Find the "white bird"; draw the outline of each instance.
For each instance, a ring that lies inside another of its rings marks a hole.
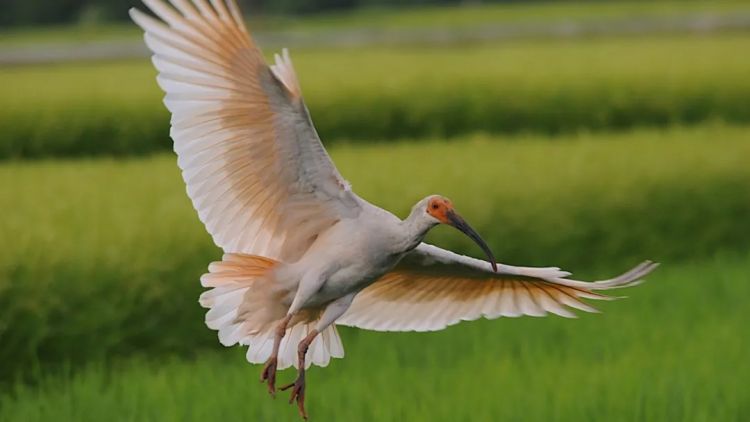
[[[356,196],[330,160],[311,122],[292,63],[286,49],[270,67],[248,33],[235,0],[171,0],[170,5],[161,0],[143,0],[158,19],[132,8],[131,17],[145,32],[145,42],[151,50],[159,84],[166,93],[164,103],[171,113],[171,135],[189,197],[215,243],[225,251],[222,261],[210,264],[200,283],[210,289],[201,295],[200,304],[207,308],[206,325],[217,332],[222,345],[248,345],[247,361],[266,364],[260,377],[274,394],[276,371],[294,365],[299,371],[295,382],[283,388],[293,388],[290,403],[296,401],[304,418],[305,370],[311,364],[326,366],[331,357],[343,358],[344,349],[334,324],[384,331],[436,331],[464,320],[554,314],[574,318],[567,306],[592,313],[596,310],[581,300],[609,298],[593,291],[637,285],[657,264],[647,261],[617,278],[594,282],[575,281],[558,268],[530,268],[497,264],[485,242],[456,212],[450,200],[433,194],[418,202],[404,220]],[[489,262],[467,257],[422,242],[428,231],[440,223],[451,225],[468,235],[484,250]]]

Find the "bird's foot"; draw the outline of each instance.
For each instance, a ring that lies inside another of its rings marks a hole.
[[[261,376],[261,382],[267,382],[269,394],[274,397],[276,392],[275,385],[277,369],[277,357],[271,356],[266,362],[263,368]]]
[[[306,412],[304,407],[305,389],[305,369],[300,369],[297,376],[296,380],[292,383],[281,387],[281,390],[284,391],[288,389],[293,387],[289,401],[290,404],[296,400],[298,407],[300,415],[303,419],[307,420],[308,416]]]

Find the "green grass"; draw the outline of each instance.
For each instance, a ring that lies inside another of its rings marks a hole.
[[[380,30],[385,31],[435,28],[451,30],[467,29],[486,25],[516,23],[544,23],[564,20],[569,22],[596,21],[635,18],[652,18],[688,16],[697,14],[719,17],[750,12],[750,7],[745,1],[737,0],[707,1],[680,1],[670,0],[653,2],[637,1],[579,2],[537,2],[529,4],[469,4],[459,7],[426,6],[407,8],[358,9],[350,12],[325,13],[295,17],[267,15],[263,16],[248,16],[250,27],[255,31],[291,32],[312,33],[339,30]],[[23,28],[0,31],[0,47],[22,47],[40,43],[53,44],[79,42],[136,40],[140,37],[140,32],[134,25],[127,23],[112,24],[90,24],[33,28]]]
[[[469,132],[504,133],[532,132],[555,133],[697,123],[713,119],[744,123],[750,121],[750,56],[738,53],[750,49],[750,32],[709,36],[670,36],[529,41],[510,44],[469,45],[465,46],[306,50],[292,52],[316,126],[327,144],[407,138],[460,136]],[[0,68],[0,158],[140,154],[172,148],[167,136],[168,118],[149,61]]]
[[[670,265],[750,249],[750,184],[748,127],[709,125],[691,129],[643,130],[625,134],[584,135],[556,138],[525,136],[502,141],[477,135],[457,142],[426,141],[388,146],[341,146],[331,150],[337,164],[360,195],[403,216],[418,199],[434,192],[446,195],[489,242],[500,261],[518,265],[560,265],[582,276],[608,276],[648,257]],[[172,155],[161,155],[145,159],[113,160],[46,161],[0,164],[0,238],[7,240],[0,248],[0,380],[15,376],[35,379],[47,365],[64,362],[78,363],[137,353],[192,355],[198,349],[216,346],[214,334],[202,326],[202,311],[195,301],[201,289],[196,279],[221,252],[211,244],[188,201]],[[430,240],[462,252],[476,253],[474,246],[454,230],[438,227]]]
[[[340,29],[372,29],[401,30],[414,28],[469,29],[492,24],[537,23],[543,24],[562,21],[573,22],[595,21],[597,22],[631,18],[671,18],[703,14],[713,16],[729,16],[750,11],[750,6],[744,1],[733,0],[707,1],[668,1],[556,1],[496,4],[466,4],[458,7],[444,6],[417,7],[392,9],[361,9],[348,13],[333,13],[297,19],[278,20],[278,27],[282,29],[305,31]]]
[[[87,24],[29,27],[6,29],[0,32],[0,47],[7,48],[18,48],[33,47],[40,44],[56,45],[60,44],[136,40],[140,35],[138,28],[129,23],[111,24]]]
[[[750,270],[749,255],[730,259],[716,259],[693,265],[666,265],[651,276],[646,284],[629,290],[630,299],[605,304],[603,315],[584,315],[576,321],[553,317],[467,322],[438,333],[380,333],[342,329],[347,356],[324,369],[314,368],[308,376],[308,407],[312,420],[402,421],[488,421],[509,420],[542,421],[742,421],[750,418],[750,365],[746,357],[750,339],[743,334],[750,320],[746,311],[750,287],[745,281]],[[260,367],[247,365],[239,348],[201,354],[197,359],[131,360],[114,365],[90,364],[85,370],[64,376],[48,376],[36,387],[19,386],[0,396],[0,419],[11,421],[115,421],[298,420],[296,410],[285,403],[286,393],[272,401],[257,380]],[[281,383],[294,377],[288,370],[280,375]]]

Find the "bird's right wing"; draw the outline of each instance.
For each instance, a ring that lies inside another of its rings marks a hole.
[[[171,135],[189,195],[202,221],[218,246],[228,252],[258,255],[278,260],[293,261],[304,253],[316,236],[340,219],[355,217],[360,211],[359,200],[331,162],[311,122],[292,63],[286,51],[270,68],[248,33],[234,0],[171,0],[171,5],[161,0],[143,0],[159,20],[135,9],[130,10],[131,17],[145,32],[145,42],[154,54],[152,60],[159,73],[157,80],[166,93],[164,102],[171,113]]]
[[[380,331],[434,331],[462,321],[480,318],[516,317],[521,315],[544,316],[549,312],[566,317],[576,316],[567,307],[592,312],[597,311],[580,299],[612,299],[595,291],[631,286],[638,283],[658,265],[648,261],[613,279],[594,282],[586,282],[567,279],[570,274],[555,268],[533,268],[498,265],[498,272],[493,271],[489,262],[464,256],[423,243],[404,257],[396,267],[357,295],[348,311],[338,320],[338,324]]]

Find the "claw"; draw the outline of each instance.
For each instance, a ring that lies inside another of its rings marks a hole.
[[[292,383],[281,387],[282,392],[288,389],[293,387],[288,404],[292,404],[296,400],[298,407],[300,416],[305,420],[307,420],[308,416],[304,407],[305,391],[305,373],[304,369],[300,370],[297,379]]]
[[[268,390],[270,395],[275,398],[275,391],[276,393],[275,384],[277,368],[277,357],[270,357],[265,364],[262,372],[260,381],[262,383],[266,381],[268,382]]]

